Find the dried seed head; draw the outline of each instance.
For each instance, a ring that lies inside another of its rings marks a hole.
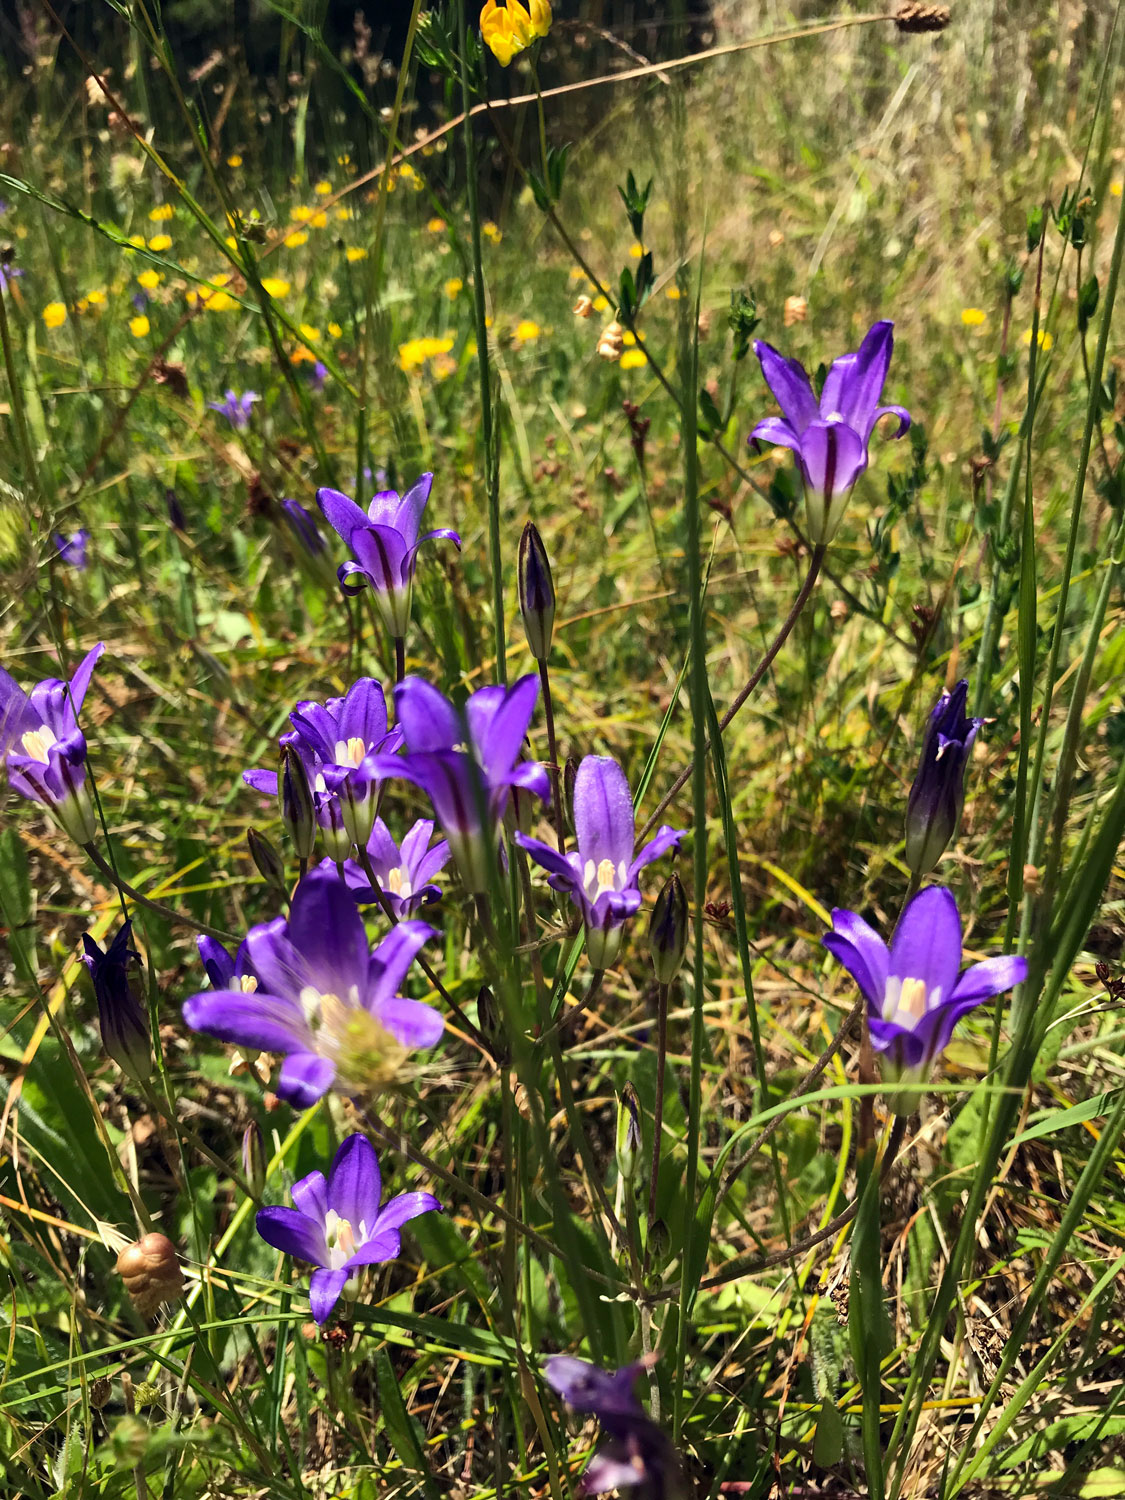
[[[588,319],[592,314],[594,310],[593,301],[588,295],[582,294],[577,298],[572,310],[575,315],[584,319]]]
[[[783,311],[783,321],[785,328],[797,323],[801,323],[806,320],[808,311],[808,303],[806,298],[794,295],[789,297],[785,300]]]
[[[905,0],[894,15],[895,26],[904,33],[914,33],[937,32],[944,30],[951,20],[951,9],[948,5],[925,3],[925,0]]]
[[[163,1302],[175,1300],[183,1291],[183,1279],[174,1246],[166,1236],[158,1232],[151,1232],[121,1251],[117,1259],[116,1266],[137,1311],[144,1318],[152,1317]]]
[[[608,362],[614,362],[620,359],[624,346],[624,329],[618,321],[614,320],[605,327],[600,336],[597,347],[597,352],[600,357]]]

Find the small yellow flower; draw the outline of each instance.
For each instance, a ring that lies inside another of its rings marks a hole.
[[[285,246],[289,248],[299,248],[307,243],[309,238],[308,233],[302,230],[298,230],[290,233],[285,237],[284,242]]]
[[[640,259],[644,253],[644,246],[639,242],[634,242],[630,247],[629,254],[632,259]]]
[[[89,304],[88,299],[84,297],[79,299],[75,305],[76,313],[83,314],[88,310]]]
[[[291,363],[295,365],[306,362],[315,363],[316,357],[308,348],[303,345],[299,345],[292,352],[290,356]]]
[[[399,346],[399,363],[402,370],[408,373],[423,366],[427,360],[436,360],[452,351],[454,341],[452,337],[438,338],[432,336],[411,340]]]
[[[166,234],[158,234],[148,241],[148,248],[158,253],[165,251],[171,248],[172,244],[172,238]]]
[[[204,299],[208,310],[218,312],[227,311],[237,306],[236,299],[224,291],[217,291],[212,295]]]
[[[62,326],[66,321],[68,315],[66,305],[61,302],[52,302],[45,307],[42,314],[45,325],[49,330]]]
[[[299,332],[304,339],[309,342],[316,342],[320,340],[321,335],[318,329],[306,323],[299,324]]]
[[[140,286],[147,291],[154,290],[160,283],[163,279],[162,273],[152,269],[146,269],[137,275],[137,280]]]
[[[163,204],[155,206],[148,215],[151,222],[161,222],[171,220],[174,214],[174,207],[170,204]]]
[[[227,236],[225,240],[226,245],[231,249],[234,250],[238,248],[238,240],[233,236]]]
[[[441,218],[436,216],[429,219],[426,226],[427,229],[430,233],[437,234],[443,233],[446,228],[446,222]]]
[[[138,339],[146,337],[150,331],[150,323],[148,318],[144,314],[133,317],[129,322],[129,328],[133,337]]]
[[[343,334],[343,329],[339,323],[334,321],[328,323],[328,333],[334,339],[339,339]]]
[[[291,289],[290,283],[285,279],[278,277],[267,277],[262,279],[262,287],[271,298],[279,299],[288,295]]]
[[[528,0],[528,8],[531,24],[531,33],[533,38],[542,38],[548,34],[553,19],[551,6],[548,0]]]
[[[233,153],[227,157],[227,166],[235,170],[243,165],[243,157],[238,153]]]
[[[604,294],[600,294],[593,299],[592,307],[594,311],[603,312],[608,309],[609,305],[608,299]]]
[[[129,237],[128,245],[138,248],[145,248],[145,240],[143,236],[139,234],[134,234]],[[131,253],[127,251],[126,253]]]
[[[352,217],[352,210],[347,205],[341,204],[335,207],[334,211],[334,215],[337,220],[343,222],[349,221]]]
[[[458,277],[454,277],[447,280],[444,285],[444,290],[447,297],[451,300],[455,299],[462,290],[464,284],[462,279]]]
[[[1110,184],[1110,194],[1115,197],[1122,197],[1123,184],[1119,181],[1117,181]]]
[[[290,209],[290,219],[295,222],[300,223],[308,223],[312,218],[315,210],[309,207],[302,205],[298,205]]]
[[[107,302],[107,297],[105,291],[101,289],[95,289],[88,293],[85,300],[92,306],[104,306]]]
[[[1039,329],[1038,343],[1041,350],[1045,352],[1049,351],[1053,344],[1053,336],[1044,329]],[[1030,348],[1032,341],[1032,329],[1026,329],[1022,336],[1022,342],[1026,347]]]
[[[328,219],[326,211],[321,210],[314,213],[309,220],[311,227],[321,229],[327,227]]]
[[[480,29],[483,40],[502,67],[507,67],[514,56],[528,47],[533,40],[546,35],[551,25],[552,15],[549,0],[529,0],[530,9],[518,0],[507,0],[504,6],[497,5],[496,0],[487,0],[480,14]]]
[[[348,246],[345,252],[346,260],[351,263],[355,263],[363,260],[367,258],[368,252],[365,247],[357,246]]]
[[[322,180],[315,183],[314,192],[319,196],[329,196],[332,191],[332,185],[330,181],[326,180]]]
[[[403,161],[398,168],[398,173],[399,177],[405,180],[413,179],[416,175],[414,169],[410,163]]]
[[[624,350],[619,361],[619,368],[626,370],[642,367],[648,362],[642,349],[636,347]]]
[[[502,232],[496,224],[492,221],[486,221],[482,226],[482,232],[489,241],[494,244],[499,244],[502,238]]]
[[[680,299],[682,294],[680,288],[674,284],[670,284],[665,291],[665,295],[667,299],[675,301]]]
[[[961,321],[964,326],[971,328],[977,328],[983,326],[987,320],[987,313],[982,309],[975,307],[967,307],[961,310]]]
[[[541,330],[538,324],[528,318],[519,322],[515,330],[515,337],[520,343],[532,342],[539,338]]]

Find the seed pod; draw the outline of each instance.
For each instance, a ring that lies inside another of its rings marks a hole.
[[[624,329],[618,321],[613,320],[601,333],[597,347],[597,352],[600,357],[608,362],[615,362],[619,360],[624,348]]]
[[[253,863],[268,885],[284,893],[286,889],[284,866],[280,853],[272,842],[255,828],[251,827],[247,829],[247,842]]]
[[[283,760],[278,788],[282,821],[291,835],[298,857],[306,860],[312,855],[316,839],[316,822],[313,797],[306,768],[297,750],[290,744],[283,750]]]
[[[521,536],[518,559],[518,587],[520,611],[530,650],[537,661],[546,661],[550,653],[556,602],[550,562],[538,531],[532,522],[528,520]]]
[[[166,1236],[158,1232],[151,1232],[121,1251],[117,1259],[116,1268],[137,1311],[143,1318],[152,1318],[162,1303],[174,1300],[182,1294],[183,1279],[174,1246]]]
[[[627,1182],[634,1181],[641,1158],[642,1146],[639,1100],[632,1083],[625,1083],[619,1098],[616,1137],[616,1160],[621,1177]]]
[[[243,1136],[241,1150],[242,1171],[252,1196],[256,1201],[260,1199],[264,1189],[266,1173],[265,1168],[265,1154],[262,1133],[256,1122],[252,1121],[247,1127]]]
[[[662,984],[671,984],[679,971],[686,949],[689,923],[687,895],[679,878],[674,872],[660,892],[653,908],[648,931],[649,949],[657,981]]]

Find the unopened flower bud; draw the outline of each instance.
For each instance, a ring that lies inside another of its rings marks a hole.
[[[631,1183],[636,1175],[642,1152],[642,1139],[639,1102],[635,1089],[631,1083],[625,1083],[619,1098],[616,1135],[616,1159],[619,1172],[624,1180]]]
[[[265,1184],[266,1173],[264,1143],[260,1127],[253,1120],[244,1131],[241,1147],[241,1159],[243,1175],[252,1197],[257,1201],[261,1199]]]
[[[661,984],[671,984],[679,972],[686,949],[689,923],[686,891],[678,876],[674,872],[660,892],[654,905],[649,926],[649,949],[657,981]]]
[[[141,1083],[151,1075],[152,1063],[147,1012],[134,985],[134,975],[130,972],[140,966],[140,955],[130,946],[131,922],[127,919],[105,951],[87,934],[83,934],[84,960],[91,974],[98,1008],[99,1024],[104,1050],[124,1072]]]
[[[280,853],[272,842],[255,828],[250,826],[247,831],[247,842],[252,860],[256,868],[267,884],[282,892],[286,890],[284,865]]]
[[[966,715],[968,681],[960,680],[951,693],[943,693],[931,713],[924,737],[919,767],[909,797],[906,814],[906,861],[912,873],[920,879],[930,873],[955,834],[964,803],[964,778],[974,741],[983,721]]]
[[[186,534],[187,530],[186,517],[181,503],[175,491],[171,488],[165,488],[165,500],[168,518],[171,525],[176,529]]]
[[[315,846],[316,834],[316,822],[312,792],[306,768],[295,746],[287,745],[284,750],[279,785],[279,797],[282,821],[292,837],[298,857],[304,859],[311,857]]]
[[[532,522],[528,520],[521,536],[518,560],[518,586],[520,610],[529,646],[536,661],[545,661],[549,657],[555,612],[555,593],[549,559],[538,531]]]
[[[152,1318],[162,1303],[176,1299],[183,1291],[183,1279],[174,1247],[166,1236],[158,1232],[151,1232],[119,1252],[116,1268],[137,1311],[144,1318]]]

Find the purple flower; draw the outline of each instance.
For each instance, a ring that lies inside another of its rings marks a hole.
[[[239,396],[233,389],[228,389],[223,400],[219,402],[208,402],[206,406],[226,416],[232,427],[237,430],[243,430],[248,427],[252,405],[261,399],[257,392],[248,391]]]
[[[334,1085],[345,1091],[363,1091],[393,1082],[409,1050],[436,1045],[445,1027],[441,1016],[430,1006],[395,994],[419,948],[436,930],[416,920],[401,923],[371,952],[363,923],[349,890],[336,872],[317,869],[299,883],[288,915],[253,927],[245,938],[247,972],[257,980],[256,988],[236,987],[232,979],[219,989],[193,995],[183,1005],[184,1020],[190,1027],[243,1047],[284,1054],[277,1092],[297,1108],[307,1108]]]
[[[199,935],[196,940],[198,952],[213,990],[239,990],[245,993],[254,993],[258,987],[258,980],[253,970],[246,941],[240,944],[236,955],[232,956],[222,943],[206,935]]]
[[[149,304],[149,299],[146,293],[142,290],[135,293],[131,300],[133,308],[137,314],[143,314]]]
[[[641,869],[681,842],[684,833],[663,824],[653,839],[634,856],[635,829],[633,800],[627,780],[619,764],[610,757],[586,756],[580,764],[574,781],[573,810],[577,849],[564,856],[551,845],[517,832],[514,840],[550,874],[549,885],[569,896],[581,912],[586,928],[587,955],[597,969],[613,964],[620,947],[623,923],[640,908],[641,898],[637,877]]]
[[[299,542],[307,554],[314,559],[326,552],[327,544],[310,512],[295,499],[282,499],[280,504]]]
[[[833,929],[822,940],[855,979],[868,1002],[869,1030],[873,1047],[883,1055],[883,1080],[891,1085],[925,1082],[939,1053],[948,1045],[957,1021],[977,1006],[1024,981],[1028,969],[1024,957],[1004,955],[975,964],[959,974],[962,954],[961,925],[956,900],[949,889],[937,885],[921,891],[904,909],[889,948],[865,920],[852,911],[833,909]],[[891,1096],[891,1108],[907,1116],[916,1109],[916,1093],[904,1092]]]
[[[88,933],[83,934],[84,960],[91,975],[98,1008],[99,1024],[104,1050],[128,1074],[141,1082],[151,1074],[151,1053],[147,1015],[130,983],[130,967],[139,964],[139,954],[130,946],[132,921],[125,920],[112,941],[104,951]]]
[[[66,833],[82,846],[95,838],[96,820],[92,800],[86,785],[87,744],[77,722],[95,665],[106,647],[99,642],[81,662],[69,683],[51,678],[38,683],[28,695],[4,669],[0,667],[0,752],[6,755],[10,786],[21,795],[46,806]]]
[[[63,562],[79,571],[85,571],[87,564],[87,551],[90,534],[87,529],[81,528],[68,537],[57,532],[51,533],[59,556]]]
[[[637,1489],[639,1500],[669,1500],[688,1495],[681,1463],[668,1437],[647,1415],[632,1390],[637,1379],[648,1366],[648,1358],[610,1373],[575,1357],[558,1355],[548,1359],[544,1371],[547,1382],[574,1411],[596,1415],[605,1435],[580,1481],[580,1493],[596,1495],[615,1489]]]
[[[955,833],[963,809],[965,776],[974,740],[984,720],[966,716],[968,681],[962,679],[951,692],[943,693],[931,713],[924,737],[919,767],[909,797],[906,814],[906,861],[912,872],[920,879],[933,869]]]
[[[335,862],[348,858],[353,844],[365,844],[373,828],[380,782],[388,775],[389,758],[401,743],[401,731],[388,729],[386,703],[382,686],[372,677],[357,680],[343,698],[328,699],[324,705],[310,700],[300,701],[289,717],[294,728],[279,739],[282,747],[293,745],[302,759],[314,797],[315,814],[327,855]],[[277,795],[277,773],[253,768],[242,775],[247,784],[270,795]]]
[[[497,685],[477,690],[460,709],[428,683],[407,676],[394,690],[397,718],[405,740],[406,754],[380,762],[383,775],[409,780],[428,794],[468,892],[479,893],[489,889],[498,833],[512,788],[521,788],[545,800],[549,800],[549,779],[543,766],[519,759],[538,693],[538,680],[530,673],[509,687]]]
[[[328,370],[323,361],[316,360],[308,373],[310,385],[318,392],[323,391],[327,378]]]
[[[748,441],[787,447],[795,451],[804,477],[809,534],[813,544],[827,544],[833,537],[843,516],[844,499],[869,463],[868,445],[875,425],[885,414],[899,417],[898,438],[908,430],[912,418],[904,407],[879,405],[893,349],[892,322],[883,320],[872,325],[859,350],[837,358],[828,372],[818,405],[807,373],[796,360],[785,358],[765,341],[754,341],[765,379],[783,411],[783,418],[769,418],[756,425]]]
[[[356,593],[370,585],[379,612],[390,635],[404,640],[409,622],[412,586],[418,548],[430,539],[450,539],[460,548],[460,535],[445,527],[419,535],[422,518],[429,496],[434,475],[426,473],[402,496],[391,490],[376,493],[366,511],[341,492],[326,487],[317,491],[317,501],[326,519],[348,546],[356,558],[341,565],[337,574],[345,592]]]
[[[310,1305],[315,1322],[325,1324],[341,1296],[353,1300],[359,1291],[359,1277],[364,1267],[393,1260],[401,1253],[401,1230],[406,1223],[426,1212],[443,1210],[433,1194],[417,1191],[401,1194],[379,1207],[383,1187],[375,1150],[365,1136],[354,1134],[343,1140],[326,1177],[318,1169],[294,1184],[290,1192],[296,1208],[265,1207],[256,1214],[257,1233],[272,1247],[315,1266],[310,1283]]]
[[[23,270],[9,265],[0,264],[0,293],[8,291],[13,280],[23,276]]]
[[[187,521],[182,505],[174,489],[166,487],[165,494],[165,501],[169,522],[174,528],[186,534],[187,530]]]
[[[383,820],[377,817],[365,847],[370,865],[385,900],[398,919],[409,917],[422,906],[440,900],[441,888],[432,882],[434,876],[442,870],[450,858],[450,847],[445,839],[430,847],[435,824],[432,820],[418,820],[405,834],[400,845],[396,844]],[[348,859],[343,864],[344,879],[358,904],[370,904],[379,900],[365,870],[356,860]],[[332,861],[325,859],[320,868],[332,866]]]

